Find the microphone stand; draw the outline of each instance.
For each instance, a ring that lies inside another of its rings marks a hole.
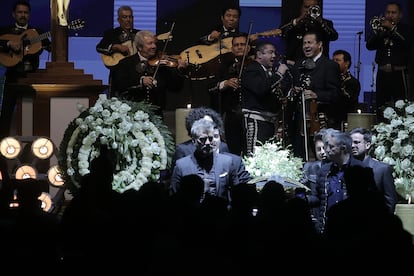
[[[359,82],[360,78],[360,73],[361,63],[360,59],[361,49],[361,37],[363,32],[361,31],[357,33],[358,37],[358,53],[357,70],[357,79]]]
[[[372,62],[372,73],[371,86],[370,84],[371,88],[371,95],[369,101],[370,105],[369,108],[370,112],[372,112],[373,106],[373,99],[374,89],[375,81],[374,74],[375,76],[375,71],[376,65],[375,67],[375,62]]]

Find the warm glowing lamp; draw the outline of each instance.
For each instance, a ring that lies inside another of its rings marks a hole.
[[[64,185],[64,181],[61,173],[58,166],[56,165],[55,165],[51,167],[50,168],[47,173],[47,176],[50,183],[55,186],[60,186]]]
[[[37,178],[37,174],[36,170],[32,167],[28,165],[23,165],[19,167],[18,167],[15,174],[15,179],[21,180],[30,178],[35,179]]]
[[[12,137],[5,137],[0,143],[0,151],[3,156],[9,159],[11,159],[15,158],[20,154],[21,148],[21,143],[16,139]]]
[[[39,137],[41,138],[37,138],[32,144],[32,151],[34,155],[40,159],[46,159],[50,157],[53,153],[53,142],[49,139],[45,137]]]

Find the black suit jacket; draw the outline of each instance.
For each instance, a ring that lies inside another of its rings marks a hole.
[[[295,63],[293,70],[295,86],[302,87],[301,79],[301,75],[306,74],[310,76],[310,82],[309,89],[313,90],[317,94],[318,112],[325,112],[330,122],[328,122],[328,127],[333,127],[339,129],[341,120],[345,114],[338,112],[338,107],[344,104],[340,102],[341,97],[340,82],[340,73],[338,64],[327,57],[322,55],[315,63],[315,67],[312,69],[307,69],[302,66],[305,59],[303,59]]]
[[[180,73],[178,69],[166,66],[160,66],[156,76],[157,86],[149,91],[141,84],[141,77],[146,76],[153,76],[155,68],[155,66],[150,66],[147,61],[141,61],[139,54],[138,53],[120,60],[120,61],[117,65],[113,66],[111,71],[112,77],[112,89],[111,93],[115,96],[126,100],[139,101],[146,100],[149,93],[149,102],[159,107],[163,110],[166,104],[166,91],[178,92],[184,81],[184,76]]]
[[[270,112],[276,114],[281,110],[281,104],[279,96],[275,92],[276,85],[281,82],[282,78],[278,74],[274,73],[270,76],[264,69],[261,64],[256,61],[248,65],[242,74],[241,80],[242,98],[242,108],[262,112]]]
[[[14,66],[8,68],[6,74],[6,80],[8,83],[12,83],[16,82],[19,78],[24,77],[27,72],[32,72],[38,69],[40,61],[40,56],[44,50],[50,51],[51,47],[51,41],[47,38],[41,39],[42,48],[37,53],[23,56],[23,59]],[[16,35],[16,38],[22,35],[26,30],[24,29],[18,28],[14,25],[0,28],[0,35],[9,34]],[[0,40],[0,51],[5,52],[11,51],[7,45],[8,40]],[[27,30],[31,29],[36,30],[38,36],[44,33],[43,30],[30,25],[27,28]],[[31,68],[25,67],[25,63],[29,63]],[[28,37],[29,40],[35,37]]]
[[[377,188],[384,196],[387,207],[390,213],[394,213],[395,205],[397,202],[397,195],[394,182],[394,179],[392,175],[392,170],[391,166],[385,163],[375,159],[369,156],[367,156],[363,161],[364,164],[373,169],[375,181]]]
[[[223,39],[228,37],[232,37],[236,34],[239,33],[239,29],[237,28],[232,30],[228,30],[226,31],[223,26],[224,25],[218,25],[214,27],[212,31],[214,30],[220,32],[221,34],[221,38]],[[218,39],[211,41],[208,40],[208,36],[211,34],[209,32],[209,34],[202,36],[199,40],[199,41],[201,44],[210,45],[214,43],[218,42]]]
[[[107,55],[111,55],[112,53],[111,49],[112,44],[122,44],[127,41],[133,41],[134,39],[135,34],[140,30],[136,29],[132,29],[129,33],[124,30],[120,27],[116,27],[116,28],[105,31],[104,34],[102,38],[96,46],[96,51],[99,53]]]
[[[309,31],[314,31],[319,33],[321,37],[321,41],[323,42],[323,54],[327,57],[329,57],[330,45],[330,41],[334,41],[338,39],[338,33],[334,27],[333,21],[323,18],[321,23],[317,20],[305,20],[296,25],[293,25],[293,20],[291,20],[287,23],[279,27],[282,31],[282,36],[285,40],[286,44],[286,50],[285,52],[287,60],[295,61],[304,57],[302,46],[302,39],[304,34]]]

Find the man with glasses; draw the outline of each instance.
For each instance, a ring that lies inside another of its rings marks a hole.
[[[218,152],[214,136],[220,134],[215,131],[216,127],[213,121],[203,119],[199,119],[192,125],[191,132],[192,141],[196,146],[195,152],[182,158],[178,159],[174,168],[171,179],[171,192],[174,194],[180,190],[180,183],[183,176],[191,174],[199,175],[204,180],[204,196],[214,196],[226,199],[229,205],[231,203],[230,194],[231,187],[240,183],[235,166],[234,167],[232,157]]]

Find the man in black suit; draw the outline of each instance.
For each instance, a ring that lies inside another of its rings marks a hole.
[[[393,177],[392,170],[391,166],[385,163],[378,160],[374,159],[369,155],[369,151],[371,146],[372,139],[372,135],[370,131],[366,129],[362,128],[355,128],[350,131],[350,135],[352,139],[352,153],[354,157],[364,162],[364,164],[373,169],[374,176],[376,185],[378,190],[384,195],[384,199],[389,212],[389,213],[394,214],[395,205],[398,200]]]
[[[111,72],[112,76],[112,95],[122,99],[139,102],[140,101],[145,101],[157,107],[156,113],[162,117],[166,103],[166,95],[167,91],[176,92],[181,88],[184,80],[184,71],[188,64],[186,60],[179,59],[171,67],[168,60],[161,57],[157,58],[157,38],[153,32],[146,30],[141,30],[135,36],[134,41],[137,51],[134,55],[126,57],[113,67]]]
[[[96,51],[101,54],[107,56],[102,58],[103,59],[106,66],[110,69],[109,79],[109,83],[111,86],[111,69],[113,65],[116,65],[119,60],[125,57],[135,54],[137,51],[133,45],[134,37],[139,30],[133,27],[134,20],[133,11],[130,6],[120,6],[117,12],[118,16],[117,21],[118,19],[119,26],[113,29],[105,31],[102,38],[96,46]]]
[[[280,28],[282,31],[282,36],[285,40],[286,44],[286,58],[288,64],[293,64],[303,56],[302,47],[302,41],[304,33],[311,31],[315,31],[319,33],[324,46],[323,54],[327,57],[329,57],[329,47],[330,41],[336,41],[338,38],[338,34],[334,27],[334,25],[332,21],[322,17],[322,11],[318,0],[303,0],[301,10],[299,16],[282,25]]]
[[[344,50],[338,49],[333,54],[333,60],[339,64],[340,70],[341,90],[342,94],[341,97],[343,101],[342,109],[344,109],[343,114],[344,116],[342,120],[343,122],[347,122],[347,113],[356,112],[358,107],[358,98],[360,93],[361,87],[359,80],[354,77],[351,73],[349,69],[351,66],[352,62],[350,53]]]
[[[238,178],[236,168],[233,164],[233,159],[231,156],[218,152],[214,145],[214,132],[216,125],[211,120],[201,119],[192,124],[191,131],[192,142],[196,145],[196,150],[191,154],[177,160],[176,164],[173,170],[171,180],[171,191],[173,195],[181,189],[181,181],[184,176],[191,174],[199,175],[204,180],[204,192],[205,196],[215,196],[225,199],[230,206],[231,200],[230,191],[233,186],[247,183],[242,183]]]
[[[243,72],[241,78],[242,102],[242,110],[244,117],[244,123],[246,134],[246,155],[254,153],[255,146],[265,142],[276,137],[283,101],[285,97],[282,84],[284,79],[290,78],[289,77],[287,64],[279,64],[277,68],[274,68],[276,60],[276,49],[275,45],[268,41],[260,41],[255,48],[255,61],[249,64]]]
[[[386,5],[385,13],[383,18],[378,19],[379,24],[372,24],[375,28],[367,40],[366,47],[369,50],[375,50],[375,61],[378,65],[378,70],[376,76],[376,105],[377,121],[383,121],[383,111],[386,105],[392,105],[398,100],[409,99],[408,65],[410,61],[410,53],[412,52],[413,36],[413,31],[409,26],[401,21],[403,14],[400,4],[395,2],[391,2]]]
[[[297,107],[290,132],[293,138],[293,149],[296,156],[305,157],[305,135],[303,135],[305,125],[309,145],[313,143],[311,137],[315,134],[310,131],[315,128],[316,132],[323,128],[333,128],[339,130],[341,129],[341,120],[345,116],[338,111],[338,105],[343,104],[339,102],[341,94],[339,65],[328,57],[323,54],[323,44],[317,32],[309,32],[304,35],[302,48],[305,58],[298,60],[293,67],[293,74],[297,99]],[[305,110],[306,120],[306,125],[303,119],[303,110]],[[304,97],[305,106],[303,107],[301,97]],[[312,105],[317,107],[314,109],[310,108]],[[314,148],[311,145],[310,149]]]
[[[29,2],[25,1],[16,1],[13,7],[12,15],[15,21],[13,25],[1,28],[0,35],[5,35],[16,36],[16,39],[8,39],[0,40],[0,51],[7,56],[11,56],[10,53],[14,53],[14,57],[19,58],[19,53],[22,57],[22,59],[16,61],[15,65],[7,67],[6,76],[1,109],[0,124],[0,138],[10,135],[10,131],[13,114],[17,99],[17,95],[11,92],[7,85],[16,83],[20,79],[26,77],[27,73],[36,71],[39,67],[41,53],[45,50],[50,51],[51,49],[51,41],[47,38],[43,38],[41,41],[41,49],[36,53],[30,54],[22,53],[26,46],[27,39],[34,39],[39,35],[43,33],[43,31],[29,24],[31,12],[31,6]],[[36,36],[32,36],[32,29],[36,30]],[[26,36],[26,40],[22,39]]]
[[[214,27],[210,34],[201,37],[199,41],[203,44],[210,45],[217,42],[221,39],[233,36],[239,32],[239,22],[241,15],[241,8],[235,5],[231,5],[223,8],[221,14],[221,20],[222,24]]]
[[[223,55],[218,74],[210,80],[209,91],[217,101],[218,109],[222,114],[224,122],[225,140],[227,143],[231,152],[238,155],[242,155],[246,152],[245,137],[243,122],[243,115],[241,111],[241,97],[240,80],[241,70],[253,60],[248,55],[250,47],[247,43],[247,34],[243,33],[239,33],[232,38],[232,43],[231,52]]]
[[[218,135],[219,137],[224,136],[223,127],[223,122],[221,117],[219,113],[214,110],[215,109],[204,107],[192,108],[185,119],[185,126],[189,137],[191,137],[191,129],[194,122],[200,119],[205,119],[210,120],[214,122],[219,131]],[[172,159],[172,169],[174,168],[176,160],[183,157],[191,154],[195,151],[196,147],[191,138],[177,145]],[[222,153],[225,152],[229,152],[229,149],[226,143],[221,142],[217,150]]]

